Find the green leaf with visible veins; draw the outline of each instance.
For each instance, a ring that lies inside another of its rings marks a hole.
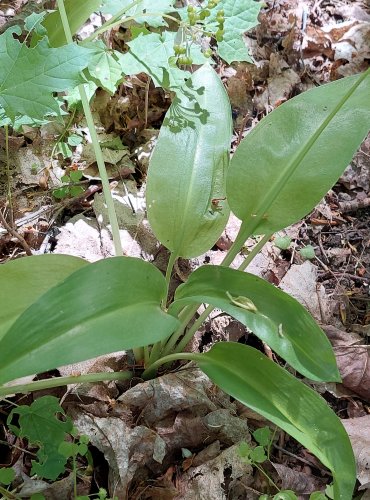
[[[220,388],[231,396],[277,425],[316,455],[322,463],[331,470],[334,478],[334,499],[339,500],[351,500],[356,479],[356,466],[350,441],[342,424],[325,400],[314,391],[254,348],[234,342],[217,342],[209,352],[197,355],[197,362],[202,371]]]
[[[49,254],[44,255],[36,255],[10,261],[6,264],[0,266],[0,339],[1,339],[9,328],[24,311],[44,293],[50,288],[62,281],[75,271],[89,264],[82,259],[75,257],[65,255]]]
[[[0,340],[0,383],[26,375],[81,361],[112,352],[148,345],[167,339],[179,325],[179,321],[160,309],[160,303],[166,292],[166,282],[160,271],[151,264],[135,258],[127,257],[116,257],[102,260],[80,268],[40,296],[15,320]],[[29,272],[25,283],[29,287],[38,274]],[[20,294],[23,287],[18,287]],[[0,267],[7,268],[8,264]],[[14,293],[11,297],[16,300]]]
[[[174,63],[169,62],[169,59],[174,56],[174,48],[176,33],[166,31],[162,35],[155,33],[139,36],[127,44],[130,48],[129,52],[120,57],[120,62],[124,73],[128,75],[144,72],[151,76],[156,87],[170,88],[179,87],[184,84],[185,79],[189,77],[190,73],[181,69]],[[200,65],[209,61],[201,52],[200,47],[193,44],[190,50],[190,56],[192,57],[194,64]]]
[[[96,41],[96,42],[83,45],[91,50],[91,56],[88,67],[89,74],[91,75],[96,83],[112,94],[114,93],[118,84],[123,76],[121,66],[116,57],[114,52],[108,49],[106,45],[101,41]]]
[[[158,27],[168,25],[160,15],[171,12],[175,10],[173,6],[175,0],[154,0],[143,0],[130,9],[125,14],[125,16],[136,16],[135,21],[139,24],[145,23],[153,27]],[[113,15],[117,14],[118,12],[131,4],[133,0],[103,0],[101,11],[106,14],[107,13]],[[140,16],[140,14],[146,13],[150,13],[152,12],[158,15],[152,16]]]
[[[213,10],[208,22],[214,22],[218,10],[224,9],[224,30],[225,32],[223,41],[218,42],[218,55],[229,64],[234,61],[243,61],[252,62],[245,43],[243,39],[243,34],[254,27],[258,24],[258,15],[263,3],[252,0],[221,0],[216,9]]]
[[[18,436],[27,438],[30,443],[39,446],[40,450],[36,453],[40,462],[32,461],[32,472],[43,478],[54,480],[65,471],[66,457],[59,453],[58,449],[60,445],[65,439],[67,434],[71,433],[73,426],[71,419],[65,416],[63,409],[60,407],[58,399],[52,396],[45,396],[36,400],[29,406],[20,406],[12,410],[8,418],[8,425]],[[19,415],[19,429],[11,424],[14,415]],[[64,415],[65,421],[59,420],[58,415]]]
[[[31,118],[42,120],[46,115],[60,112],[60,107],[56,99],[52,96],[52,92],[61,92],[73,88],[84,81],[80,71],[87,66],[90,54],[88,50],[73,44],[57,48],[50,48],[46,38],[42,40],[33,48],[29,48],[14,38],[13,34],[21,34],[20,27],[12,27],[0,36],[0,66],[2,70],[0,76],[0,104],[4,109],[8,117],[14,120],[17,116],[26,115]]]

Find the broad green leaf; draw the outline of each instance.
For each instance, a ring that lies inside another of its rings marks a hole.
[[[69,45],[59,48],[50,48],[46,38],[42,39],[34,48],[29,48],[14,38],[13,34],[20,34],[19,28],[11,27],[0,38],[0,65],[2,69],[0,76],[0,104],[9,118],[13,119],[18,116],[25,115],[33,119],[41,120],[48,114],[59,113],[59,102],[52,96],[52,92],[61,92],[73,88],[82,82],[81,70],[88,65],[89,51],[74,44]]]
[[[119,59],[123,72],[127,75],[137,74],[143,72],[151,76],[156,87],[175,88],[182,86],[187,78],[191,76],[189,72],[181,69],[170,59],[174,57],[174,45],[176,36],[175,32],[166,31],[162,34],[152,33],[148,35],[140,35],[127,44],[130,49],[127,53],[123,54]],[[190,48],[190,54],[194,63],[200,65],[207,62],[207,58],[203,55],[199,46],[193,43]]]
[[[256,441],[262,446],[264,447],[268,447],[269,443],[271,446],[271,437],[272,433],[269,427],[262,427],[264,428],[255,429],[257,430],[253,432],[253,436]]]
[[[174,101],[167,113],[159,135],[158,141],[150,162],[147,187],[147,202],[149,222],[157,238],[175,255],[190,258],[201,254],[209,249],[217,240],[225,226],[229,215],[229,211],[224,194],[224,181],[229,159],[229,150],[231,138],[231,114],[229,101],[220,79],[212,68],[207,65],[197,70],[184,88],[182,95]]]
[[[35,301],[50,288],[62,281],[75,271],[89,264],[82,259],[76,257],[53,254],[32,256],[14,260],[0,266],[0,340],[5,333],[19,316]]]
[[[185,304],[205,302],[223,310],[241,322],[299,372],[313,380],[334,381],[341,381],[331,345],[325,334],[320,328],[310,314],[293,298],[264,280],[254,275],[225,267],[208,265],[200,267],[189,277],[188,281],[176,289],[175,300],[168,311],[175,315]]]
[[[150,0],[143,0],[127,11],[123,16],[128,17],[135,16],[135,22],[139,24],[147,24],[150,26],[155,27],[166,26],[167,22],[159,14],[166,14],[175,10],[173,6],[174,0]],[[134,0],[103,0],[101,9],[103,13],[107,13],[113,15],[117,14],[120,11],[131,4]],[[157,14],[153,16],[143,16],[142,13],[152,13]]]
[[[13,468],[0,468],[0,484],[6,485],[10,485],[13,481],[15,478],[15,472]]]
[[[224,34],[223,41],[218,42],[218,55],[229,64],[234,61],[243,61],[252,62],[251,57],[249,56],[247,47],[243,39],[243,34],[258,25],[258,15],[263,3],[253,0],[221,0],[217,7],[211,11],[211,15],[209,19],[209,24],[215,21],[217,10],[224,9]]]
[[[39,447],[37,454],[38,461],[32,461],[32,473],[44,478],[55,480],[65,469],[65,465],[68,457],[63,456],[58,450],[61,443],[63,443],[67,436],[72,431],[73,427],[72,421],[69,417],[65,417],[65,413],[61,407],[57,398],[52,396],[45,396],[36,400],[29,406],[23,405],[13,409],[8,418],[8,425],[20,438],[27,438],[28,442]],[[11,424],[14,415],[19,415],[18,428]],[[59,415],[63,415],[66,419],[63,421],[58,418]]]
[[[121,65],[115,56],[113,51],[109,50],[105,44],[101,41],[97,41],[93,43],[84,44],[85,47],[90,49],[91,53],[89,64],[87,70],[97,84],[109,92],[113,94],[115,91],[119,82],[123,79],[123,75]],[[116,53],[120,56],[120,53]]]
[[[154,266],[139,259],[124,257],[116,257],[90,264],[75,272],[62,282],[44,294],[21,315],[4,335],[0,342],[0,383],[34,373],[48,370],[63,365],[85,360],[115,351],[148,345],[167,338],[174,330],[178,324],[177,320],[161,310],[160,303],[165,293],[166,287],[164,277]]]
[[[197,362],[201,368],[213,382],[230,395],[277,425],[293,437],[317,456],[325,466],[331,470],[334,478],[335,500],[351,500],[356,477],[356,470],[352,448],[347,434],[339,419],[324,400],[314,391],[255,349],[241,344],[229,342],[219,342],[209,352],[197,356]]]
[[[232,210],[255,235],[275,232],[295,222],[305,216],[320,200],[333,185],[348,164],[370,128],[370,70],[363,74],[349,77],[306,92],[281,105],[259,123],[240,144],[232,158],[227,181],[227,197]]]
[[[71,31],[73,35],[78,31],[89,18],[92,13],[98,10],[101,4],[101,0],[64,0],[65,7]],[[48,15],[42,24],[47,30],[50,45],[54,47],[59,47],[67,43],[59,11],[57,10]],[[37,38],[33,38],[33,42],[37,40]]]

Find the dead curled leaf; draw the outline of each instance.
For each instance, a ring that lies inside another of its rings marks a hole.
[[[370,401],[370,351],[367,346],[361,347],[363,340],[360,336],[352,332],[345,332],[332,326],[322,326],[333,346],[343,385],[365,399]]]
[[[357,472],[357,477],[361,485],[359,489],[365,489],[370,488],[370,435],[369,431],[370,427],[370,415],[360,417],[341,421],[342,422],[350,438],[356,460]]]

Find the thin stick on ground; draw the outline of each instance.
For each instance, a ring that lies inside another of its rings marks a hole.
[[[17,239],[25,251],[27,255],[31,256],[33,253],[30,247],[22,236],[13,228],[8,224],[3,214],[0,209],[0,222],[8,232],[10,234]]]

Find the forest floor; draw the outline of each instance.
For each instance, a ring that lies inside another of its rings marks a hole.
[[[269,425],[268,421],[231,400],[196,369],[189,368],[161,376],[158,380],[125,387],[112,382],[50,390],[14,399],[19,404],[29,404],[40,395],[51,394],[62,399],[64,408],[81,434],[89,435],[94,471],[79,478],[78,495],[94,494],[102,487],[120,499],[258,499],[260,494],[276,492],[261,471],[243,462],[237,452],[240,435],[247,443],[251,441],[251,431]],[[326,400],[343,421],[351,440],[357,461],[359,498],[370,499],[370,290],[370,134],[336,185],[306,218],[276,235],[247,269],[291,294],[305,306],[325,330],[334,348],[343,383],[311,384]],[[227,90],[233,109],[233,148],[268,113],[285,101],[306,90],[368,69],[370,58],[370,7],[367,1],[325,0],[269,0],[261,11],[258,26],[244,36],[256,64],[217,62],[217,70]],[[49,125],[37,130],[27,127],[9,137],[10,171],[0,164],[0,263],[28,254],[54,252],[82,257],[92,262],[115,254],[108,229],[99,222],[105,215],[100,181],[91,147],[84,145],[63,153],[56,141],[60,131]],[[125,81],[113,97],[99,89],[93,107],[101,140],[112,141],[118,138],[122,148],[105,150],[112,189],[124,182],[126,192],[118,209],[125,255],[145,258],[164,271],[169,253],[153,239],[145,217],[144,189],[149,158],[165,114],[170,104],[170,96],[160,89],[152,87],[146,76],[142,74]],[[307,450],[282,431],[276,429],[269,461],[263,464],[263,470],[282,490],[294,490],[300,499],[308,498],[313,491],[323,491],[331,479],[325,467]],[[217,310],[202,327],[189,349],[207,350],[217,339],[244,342],[259,348],[272,358],[272,352],[240,323]],[[30,468],[30,451],[7,431],[5,420],[12,407],[6,400],[0,402],[2,426],[0,430],[0,467],[15,466],[24,475]],[[218,264],[233,241],[240,223],[232,217],[222,237],[207,254],[191,261],[181,260],[176,265],[171,286],[173,290],[187,279],[188,273],[204,262]],[[51,484],[41,481],[26,481],[22,498],[30,498],[33,492],[42,491],[46,498],[59,500],[73,498],[72,472],[66,471],[65,476]],[[120,369],[125,352],[59,369],[61,375]],[[25,0],[0,1],[0,24],[3,28],[32,3]],[[78,196],[62,194],[61,175],[81,168],[83,173]],[[5,162],[5,131],[0,129],[0,161]],[[10,191],[13,202],[12,213],[2,211]],[[116,32],[113,44],[123,44],[125,31]],[[307,248],[314,253],[307,259]]]

